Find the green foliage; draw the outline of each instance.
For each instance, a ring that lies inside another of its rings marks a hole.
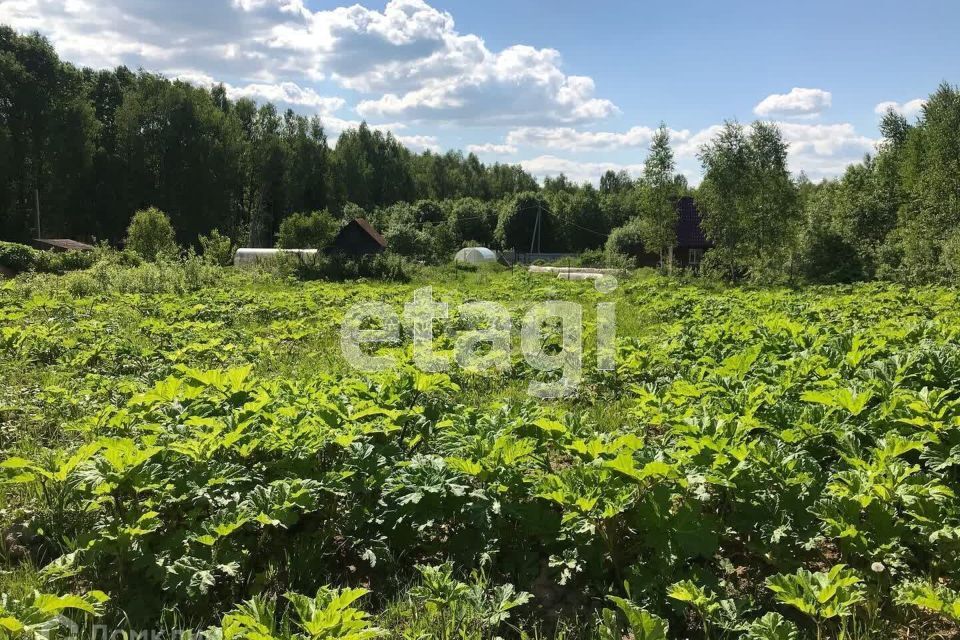
[[[943,615],[955,623],[960,623],[960,592],[948,588],[941,585],[937,586],[922,582],[909,582],[898,587],[896,591],[896,601],[903,606],[912,606],[927,611]]]
[[[383,632],[369,622],[367,613],[354,607],[354,603],[368,593],[365,589],[348,589],[340,590],[322,587],[313,598],[296,593],[288,593],[283,596],[290,604],[278,620],[276,601],[260,597],[245,602],[224,616],[221,626],[207,630],[207,636],[215,640],[236,640],[254,638],[261,640],[369,640],[383,636]]]
[[[277,247],[285,249],[324,249],[331,243],[340,227],[339,222],[326,211],[318,211],[310,213],[296,213],[286,218],[281,222],[277,239]]]
[[[147,261],[155,261],[159,259],[172,257],[178,250],[175,238],[174,230],[169,217],[159,209],[151,208],[139,211],[134,216],[127,231],[126,242],[126,249],[131,251]]]
[[[535,227],[537,226],[538,212],[540,213],[540,228],[536,231],[546,248],[556,246],[558,237],[553,217],[545,213],[548,204],[542,194],[528,192],[516,195],[512,200],[505,203],[501,210],[495,234],[496,239],[501,247],[527,253],[535,236]]]
[[[294,212],[325,210],[342,212],[350,202],[369,210],[403,201],[477,198],[490,202],[538,188],[535,178],[517,165],[483,165],[474,155],[413,153],[392,136],[363,125],[343,131],[331,149],[322,121],[247,99],[229,100],[225,86],[202,88],[144,71],[80,69],[59,59],[51,44],[40,36],[19,34],[4,25],[0,34],[0,75],[5,99],[0,108],[0,237],[24,241],[35,236],[34,193],[37,189],[43,206],[43,232],[49,237],[97,237],[115,243],[122,239],[133,211],[147,201],[168,212],[182,244],[191,245],[214,229],[229,230],[239,243],[250,246],[273,246],[281,222]],[[21,173],[13,168],[30,166],[35,170]]]
[[[494,238],[494,232],[497,225],[497,210],[491,203],[487,203],[475,198],[468,198],[456,201],[452,204],[450,215],[450,221],[456,237],[461,244],[466,241],[471,241],[471,246],[490,246]]]
[[[609,600],[615,603],[627,622],[627,631],[636,640],[666,640],[669,627],[668,623],[660,617],[652,614],[628,600],[614,596],[608,596]],[[605,610],[601,627],[601,635],[604,639],[615,640],[623,637],[622,631],[612,612]]]
[[[96,252],[88,251],[48,252],[36,250],[31,247],[14,243],[0,242],[0,266],[5,267],[15,274],[30,271],[45,273],[62,273],[90,268],[99,257]]]
[[[207,236],[200,236],[199,240],[204,260],[210,264],[218,266],[229,266],[233,264],[234,256],[236,249],[231,239],[227,236],[221,235],[219,231],[215,229]]]
[[[960,465],[958,293],[950,288],[876,284],[788,290],[709,288],[659,277],[625,280],[614,294],[599,294],[591,283],[559,281],[520,272],[423,268],[412,282],[293,282],[257,271],[236,273],[191,257],[127,267],[109,261],[68,276],[28,275],[0,287],[0,441],[0,543],[11,572],[0,577],[9,599],[30,604],[33,590],[77,596],[97,588],[112,596],[98,624],[153,628],[174,622],[233,637],[340,637],[383,629],[394,636],[483,638],[564,634],[568,637],[691,637],[797,640],[803,637],[894,637],[910,628],[923,638],[954,623],[960,507],[953,477]],[[596,301],[616,302],[620,332],[616,372],[586,371],[578,397],[554,403],[526,401],[524,386],[545,376],[513,355],[509,371],[423,373],[412,367],[409,345],[379,345],[400,362],[394,371],[362,375],[341,360],[338,334],[344,311],[355,300],[380,300],[398,310],[427,282],[450,308],[450,325],[435,332],[437,354],[449,354],[456,342],[449,329],[470,326],[457,304],[485,297],[505,303],[517,324],[533,300],[578,299],[585,305],[585,344],[592,350]],[[371,590],[365,618],[350,588]]]
[[[787,146],[777,125],[755,122],[748,131],[737,122],[727,122],[715,138],[701,149],[700,156],[704,171],[704,178],[698,190],[697,201],[701,211],[705,233],[721,251],[713,258],[723,260],[730,277],[734,278],[744,272],[758,280],[775,280],[780,275],[787,274],[802,219],[797,187],[790,176],[787,165]]]
[[[862,580],[855,572],[842,565],[836,565],[827,572],[812,572],[802,569],[791,575],[776,575],[767,579],[767,587],[774,592],[777,600],[798,610],[819,622],[852,615],[856,606],[864,601],[864,593],[860,584]]]
[[[57,595],[35,592],[31,598],[23,600],[12,599],[6,594],[0,595],[0,633],[5,637],[46,638],[55,633],[66,623],[71,621],[65,617],[66,613],[76,614],[77,612],[95,617],[103,613],[103,604],[110,599],[101,591],[91,591],[81,596],[75,595]]]
[[[686,189],[686,180],[676,170],[673,153],[670,144],[669,132],[665,124],[661,124],[653,136],[648,157],[644,165],[644,173],[642,187],[640,191],[640,217],[643,223],[639,228],[644,246],[666,258],[670,250],[676,245],[678,220],[676,202]]]
[[[39,252],[28,246],[15,243],[5,242],[0,242],[0,265],[16,273],[32,270],[38,263],[40,259]]]
[[[615,261],[620,258],[626,258],[632,261],[649,252],[644,243],[644,238],[648,236],[645,228],[645,224],[641,219],[636,219],[625,225],[613,230],[606,243],[605,250],[607,261]]]

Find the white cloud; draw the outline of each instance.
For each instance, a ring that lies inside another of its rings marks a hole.
[[[413,151],[431,151],[437,153],[442,150],[435,136],[423,135],[411,135],[409,136],[396,136],[398,141]]]
[[[626,170],[631,176],[639,176],[643,171],[643,164],[623,164],[611,162],[583,162],[558,157],[551,155],[543,155],[527,160],[521,160],[518,164],[538,178],[553,177],[563,174],[574,182],[592,182],[596,185],[603,173],[610,170],[615,171]]]
[[[320,96],[313,88],[304,88],[293,82],[285,82],[277,84],[252,83],[242,86],[234,86],[228,83],[222,83],[230,100],[245,98],[261,102],[270,102],[275,104],[304,107],[323,115],[338,111],[346,105],[346,101],[339,97]],[[167,72],[168,77],[184,81],[200,87],[209,88],[218,84],[215,78],[201,71],[193,70]]]
[[[524,127],[511,130],[506,137],[507,144],[518,146],[531,146],[568,151],[605,150],[612,150],[628,148],[645,147],[649,145],[655,130],[648,127],[637,126],[623,133],[583,131],[568,127]]]
[[[274,48],[296,50],[306,57],[311,73],[326,73],[343,86],[366,94],[381,94],[359,102],[357,112],[366,117],[392,117],[466,123],[576,122],[599,120],[618,112],[611,101],[594,97],[595,87],[592,78],[563,74],[559,51],[520,45],[510,46],[499,52],[490,51],[478,35],[457,33],[451,14],[433,8],[421,0],[389,0],[383,13],[357,5],[304,14],[308,17],[303,25],[285,24],[273,29],[267,43]]]
[[[887,111],[891,109],[907,118],[914,118],[920,115],[927,101],[921,98],[917,98],[902,104],[895,101],[888,101],[879,103],[874,110],[878,115],[884,115]]]
[[[585,131],[569,127],[523,127],[511,130],[506,137],[507,144],[518,146],[527,146],[572,152],[595,151],[614,151],[626,149],[636,149],[647,150],[657,129],[645,126],[635,126],[625,132]],[[693,133],[689,130],[669,130],[671,144],[677,158],[696,158],[701,146],[709,141],[723,126],[714,125]]]
[[[467,151],[470,153],[496,155],[509,155],[516,154],[518,150],[515,146],[508,144],[484,143],[486,144],[472,144],[467,146]]]
[[[812,117],[817,116],[832,105],[832,93],[821,89],[801,88],[796,87],[786,94],[771,94],[754,107],[754,113],[762,117],[778,116],[783,117]]]
[[[791,170],[796,173],[803,171],[813,179],[840,176],[849,165],[861,161],[865,154],[873,152],[877,143],[875,139],[857,133],[854,126],[848,123],[832,124],[808,124],[779,122],[778,125],[783,133],[784,139],[790,144],[789,159]]]
[[[775,122],[789,146],[788,156],[791,170],[795,173],[804,172],[813,179],[839,176],[851,164],[861,161],[866,154],[874,150],[877,140],[858,133],[852,123],[816,124],[781,121]],[[635,127],[624,133],[578,131],[572,128],[529,128],[512,130],[507,137],[508,144],[572,151],[605,151],[627,148],[646,148],[653,129],[646,127]],[[606,170],[624,168],[635,175],[642,171],[642,164],[620,164],[609,162],[581,162],[549,155],[542,155],[532,160],[522,161],[523,166],[538,176],[565,174],[577,180],[596,180]],[[718,124],[693,132],[688,130],[671,131],[671,141],[680,170],[693,183],[697,182],[696,159],[702,146],[711,141],[723,127]]]
[[[688,129],[678,133],[672,141],[674,145],[675,154],[678,158],[695,159],[698,155],[702,146],[708,143],[721,131],[723,125],[713,125],[692,133]]]
[[[337,97],[320,96],[313,88],[304,88],[291,81],[278,84],[270,84],[254,83],[240,87],[226,86],[228,96],[232,99],[247,98],[263,101],[307,107],[315,110],[320,113],[327,113],[334,112],[344,107],[346,103],[344,99]]]
[[[0,0],[0,21],[23,31],[38,30],[47,35],[65,58],[76,63],[101,68],[125,64],[170,74],[181,69],[198,69],[208,76],[233,83],[260,97],[277,94],[292,104],[330,109],[318,96],[284,88],[288,82],[301,87],[326,79],[364,95],[356,110],[362,117],[465,123],[553,124],[595,121],[619,112],[611,101],[596,97],[593,79],[564,73],[559,52],[519,44],[492,52],[479,35],[458,33],[452,16],[420,0],[389,0],[382,11],[357,4],[313,12],[300,0],[21,0]]]

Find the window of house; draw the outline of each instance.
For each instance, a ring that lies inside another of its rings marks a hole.
[[[704,252],[703,249],[689,249],[689,264],[692,266],[699,266],[702,260]]]

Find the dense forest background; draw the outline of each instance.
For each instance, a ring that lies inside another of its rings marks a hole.
[[[483,244],[503,248],[528,249],[537,215],[542,214],[540,241],[544,251],[606,250],[607,257],[644,251],[665,256],[675,241],[675,199],[692,193],[705,218],[704,227],[716,245],[702,268],[720,275],[767,280],[848,281],[881,277],[911,281],[958,279],[960,268],[960,90],[945,83],[931,95],[920,118],[914,123],[891,111],[883,119],[878,150],[837,179],[815,184],[788,171],[786,144],[775,125],[730,123],[700,152],[704,181],[693,190],[676,171],[666,127],[655,136],[642,177],[608,172],[594,185],[573,183],[562,176],[539,183],[518,165],[483,165],[474,154],[410,152],[391,135],[363,126],[343,132],[331,148],[322,121],[247,100],[230,101],[222,87],[204,89],[142,71],[80,69],[62,61],[46,39],[0,27],[0,240],[23,241],[36,235],[35,196],[40,195],[43,236],[121,241],[134,211],[155,205],[170,216],[181,244],[192,245],[215,228],[243,246],[274,246],[281,223],[297,212],[325,211],[332,219],[366,215],[385,233],[394,252],[424,261],[447,259],[462,244]]]

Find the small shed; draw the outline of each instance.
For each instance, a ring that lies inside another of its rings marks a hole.
[[[383,236],[367,221],[362,218],[355,218],[346,224],[340,231],[331,244],[329,252],[333,253],[357,256],[383,253],[387,248],[387,243]]]
[[[92,251],[96,248],[89,244],[84,243],[69,239],[32,239],[31,246],[35,249],[59,253],[63,253],[71,251]]]
[[[497,262],[497,256],[495,252],[488,248],[482,247],[468,247],[460,250],[455,256],[454,260],[458,263],[478,264],[485,263],[493,263]]]

